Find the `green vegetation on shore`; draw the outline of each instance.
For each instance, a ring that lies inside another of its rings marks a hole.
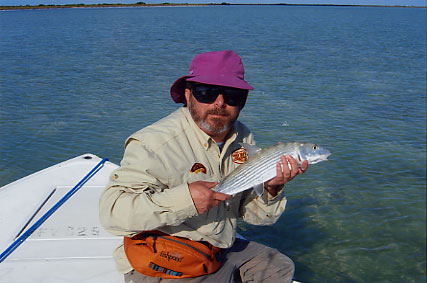
[[[54,5],[49,5],[41,4],[37,5],[13,6],[0,6],[0,10],[19,10],[42,9],[50,9],[73,8],[91,8],[114,7],[140,7],[173,6],[204,6],[227,5],[259,5],[270,6],[274,5],[285,6],[331,6],[354,7],[398,7],[421,8],[427,8],[427,6],[395,6],[373,5],[348,5],[326,4],[288,4],[284,3],[272,4],[231,4],[226,2],[218,3],[201,4],[179,3],[169,3],[167,2],[155,4],[148,4],[144,2],[138,2],[134,4],[122,4],[118,3],[114,4],[103,3],[99,4],[76,4]]]
[[[48,9],[71,8],[88,8],[111,7],[133,7],[156,6],[194,6],[211,5],[209,4],[191,4],[185,3],[179,4],[171,3],[151,4],[147,4],[143,2],[138,2],[134,4],[122,4],[118,3],[114,4],[105,3],[97,4],[76,4],[54,5],[48,5],[42,4],[36,5],[14,6],[0,6],[0,10],[10,10],[31,9]],[[220,5],[219,3],[215,5]]]

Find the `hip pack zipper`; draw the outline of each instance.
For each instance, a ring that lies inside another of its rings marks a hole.
[[[156,237],[160,238],[173,242],[183,245],[190,248],[206,257],[207,258],[211,261],[212,261],[211,256],[208,254],[195,247],[184,242],[180,241],[176,239],[172,239],[164,236],[158,236]]]

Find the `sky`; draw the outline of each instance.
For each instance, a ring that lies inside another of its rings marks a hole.
[[[427,0],[0,0],[0,5],[12,6],[15,5],[19,6],[22,5],[37,5],[41,4],[50,5],[79,4],[80,3],[89,4],[112,3],[132,4],[141,1],[148,4],[157,3],[162,3],[166,2],[171,3],[220,3],[225,2],[234,4],[251,3],[249,4],[262,3],[268,4],[275,3],[300,4],[334,4],[365,5],[384,5],[393,6],[397,5],[402,6],[427,6]]]

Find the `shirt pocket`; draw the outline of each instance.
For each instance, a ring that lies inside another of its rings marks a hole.
[[[190,170],[185,173],[185,181],[188,183],[192,183],[198,181],[203,181],[212,182],[219,181],[212,172],[209,168],[200,163],[195,163]]]

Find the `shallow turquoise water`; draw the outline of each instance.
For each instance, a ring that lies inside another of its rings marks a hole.
[[[58,162],[88,152],[119,162],[123,152],[123,142],[129,134],[159,119],[176,108],[167,91],[174,80],[187,72],[188,64],[195,54],[210,50],[233,49],[241,56],[246,68],[246,79],[255,87],[240,118],[254,131],[259,145],[266,146],[282,141],[311,141],[321,144],[333,152],[329,162],[312,166],[308,172],[287,186],[288,205],[285,213],[275,226],[262,228],[241,224],[241,231],[247,237],[277,248],[291,257],[296,263],[296,279],[307,282],[426,282],[426,9],[375,8],[253,6],[209,7],[86,9],[44,10],[0,12],[0,186]]]

